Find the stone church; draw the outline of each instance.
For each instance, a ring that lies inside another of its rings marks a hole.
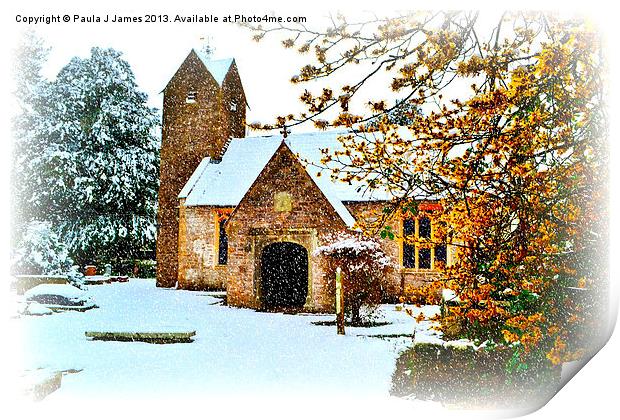
[[[366,195],[355,185],[331,181],[329,175],[318,176],[311,163],[320,161],[322,148],[339,149],[338,131],[323,131],[315,133],[246,137],[245,117],[247,101],[235,59],[211,60],[192,50],[164,89],[157,251],[157,286],[194,290],[227,290],[227,304],[258,309],[292,307],[312,311],[332,311],[334,303],[330,280],[321,270],[319,258],[312,252],[323,243],[326,234],[354,228],[356,221],[374,210],[381,209],[390,198],[387,194]],[[383,284],[387,299],[396,299],[406,286],[419,286],[437,274],[435,267],[439,261],[450,262],[452,252],[444,246],[421,250],[398,239],[381,241],[383,249],[399,266]],[[398,238],[403,234],[429,238],[433,235],[432,220],[422,218],[393,221]]]

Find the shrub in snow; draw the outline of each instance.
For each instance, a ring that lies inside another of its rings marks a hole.
[[[314,253],[315,256],[322,256],[322,266],[329,279],[330,287],[334,288],[335,270],[340,267],[343,274],[344,303],[346,312],[350,317],[352,326],[362,324],[365,318],[372,317],[382,299],[382,280],[393,268],[392,260],[382,250],[377,241],[357,233],[349,232],[342,232],[324,237],[325,245],[317,248]],[[363,306],[366,310],[362,312]]]
[[[406,396],[415,395],[416,400],[429,400],[464,408],[505,408],[520,409],[543,405],[559,389],[561,369],[538,366],[534,369],[523,371],[516,375],[511,374],[505,369],[512,357],[513,352],[510,348],[500,347],[489,349],[484,346],[476,346],[466,340],[447,342],[416,342],[413,347],[401,353],[396,362],[390,393],[396,396]]]
[[[43,274],[50,275],[61,274],[70,268],[72,262],[67,247],[53,230],[50,223],[44,222],[32,222],[27,227],[21,241],[18,245],[14,253],[13,272],[20,274]]]
[[[133,273],[135,277],[148,278],[154,278],[156,275],[156,260],[136,260],[134,268],[138,268]]]
[[[85,289],[85,276],[79,270],[79,266],[75,265],[70,268],[66,275],[68,282],[74,286],[81,289]]]
[[[86,291],[68,284],[42,284],[32,288],[24,293],[24,299],[28,302],[37,302],[49,308],[67,308],[82,309],[91,308],[95,306],[90,296]]]

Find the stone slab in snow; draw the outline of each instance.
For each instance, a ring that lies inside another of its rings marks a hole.
[[[23,312],[26,315],[34,315],[39,316],[44,315],[48,315],[53,313],[53,311],[45,306],[35,301],[27,303],[27,306]]]
[[[173,327],[164,327],[157,330],[145,331],[120,330],[110,331],[86,331],[85,335],[95,340],[114,341],[137,341],[162,344],[171,343],[185,343],[192,342],[193,338],[196,334],[196,330],[180,330]]]
[[[91,285],[95,285],[99,284],[110,283],[112,280],[110,276],[100,275],[93,275],[91,276],[85,276],[84,279],[84,284]]]
[[[82,313],[67,312],[50,316],[9,319],[14,331],[28,331],[23,338],[22,367],[33,369],[47,365],[57,370],[82,369],[83,373],[64,378],[62,387],[43,401],[43,406],[50,413],[59,412],[51,407],[73,407],[76,401],[84,401],[85,413],[92,413],[92,401],[145,401],[154,402],[187,397],[190,402],[206,398],[215,401],[262,397],[283,401],[305,402],[309,394],[314,398],[388,398],[395,362],[400,352],[412,345],[410,337],[372,338],[357,335],[390,335],[415,333],[416,341],[437,336],[430,321],[417,322],[416,317],[422,310],[428,318],[439,313],[439,306],[412,308],[413,316],[394,310],[394,305],[381,305],[382,320],[389,321],[389,325],[372,328],[348,328],[345,336],[337,335],[336,328],[317,326],[311,322],[333,320],[334,314],[293,315],[263,312],[212,304],[221,300],[205,292],[158,288],[155,279],[130,279],[129,283],[113,283],[88,289],[100,308]],[[159,332],[196,330],[193,343],[164,345],[96,340],[85,337],[85,331],[112,332],[116,331]]]
[[[45,295],[55,295],[62,296],[68,299],[76,299],[87,296],[87,292],[74,286],[66,284],[41,284],[29,290],[23,295],[26,300],[33,300],[34,297]]]

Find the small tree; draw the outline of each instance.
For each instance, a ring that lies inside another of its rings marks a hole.
[[[73,262],[69,255],[68,249],[53,230],[50,224],[45,222],[31,222],[25,230],[25,233],[14,254],[13,268],[13,272],[17,274],[61,274],[69,269]]]
[[[333,280],[337,268],[341,267],[343,275],[344,300],[345,312],[351,316],[351,325],[359,325],[363,322],[361,310],[364,305],[369,309],[367,313],[372,314],[381,300],[383,290],[381,281],[392,268],[392,261],[381,249],[377,241],[357,233],[343,232],[327,236],[325,245],[320,247],[314,252],[315,256],[323,256],[322,265],[327,276]]]

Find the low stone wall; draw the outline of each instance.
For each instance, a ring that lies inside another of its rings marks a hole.
[[[18,382],[24,396],[28,397],[35,401],[39,401],[43,399],[48,395],[60,388],[62,381],[62,372],[58,371],[49,371],[45,369],[40,369],[38,370],[25,372],[18,380]]]
[[[403,291],[408,287],[421,288],[427,283],[438,279],[440,275],[438,271],[424,270],[401,269],[400,273],[401,279],[401,286]]]
[[[38,285],[43,284],[67,284],[67,276],[34,275],[16,275],[14,279],[11,284],[11,290],[13,290],[18,294],[24,294],[28,290]]]

